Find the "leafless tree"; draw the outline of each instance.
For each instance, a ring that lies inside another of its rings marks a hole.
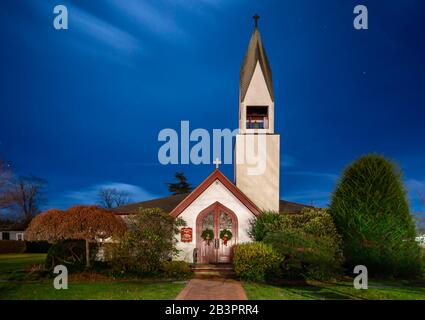
[[[25,220],[29,221],[36,215],[40,212],[40,208],[46,202],[44,191],[46,185],[46,181],[40,178],[33,176],[23,176],[16,179],[12,182],[10,187],[6,190],[5,194],[6,200],[9,205],[16,206],[18,213],[22,214]]]
[[[98,191],[99,203],[100,205],[105,208],[113,208],[121,206],[126,204],[130,202],[130,195],[127,191],[123,190],[119,190],[115,188],[103,188]]]

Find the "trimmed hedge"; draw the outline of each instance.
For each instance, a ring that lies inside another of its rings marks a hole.
[[[52,245],[52,244],[46,241],[25,241],[26,245],[26,249],[25,253],[47,253]]]
[[[26,249],[26,245],[24,241],[4,240],[0,240],[0,254],[19,253],[24,253]]]
[[[278,271],[282,263],[283,259],[280,255],[276,253],[274,249],[270,246],[260,242],[255,242],[249,243],[240,244],[235,247],[233,263],[234,263],[234,269],[238,277],[245,280],[256,281],[262,281],[272,274]]]

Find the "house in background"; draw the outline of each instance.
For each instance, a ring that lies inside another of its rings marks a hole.
[[[23,241],[24,239],[24,231],[9,231],[3,230],[5,231],[0,231],[0,240],[8,240]]]

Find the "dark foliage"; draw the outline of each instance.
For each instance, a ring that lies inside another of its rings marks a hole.
[[[48,251],[46,259],[46,269],[52,271],[56,265],[65,265],[68,269],[69,272],[80,272],[86,269],[86,244],[84,240],[61,240],[53,244]],[[91,261],[94,258],[93,255],[95,244],[90,244],[92,248],[91,247],[92,256],[90,257]]]
[[[168,187],[168,189],[173,195],[189,193],[192,189],[192,186],[187,182],[187,178],[185,176],[182,172],[178,172],[174,175],[177,181],[176,183],[167,183]]]

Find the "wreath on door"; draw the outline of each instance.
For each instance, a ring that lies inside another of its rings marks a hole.
[[[227,229],[224,229],[220,231],[220,239],[222,239],[225,246],[226,245],[227,247],[227,242],[231,240],[233,235],[231,231]]]
[[[203,230],[201,234],[201,238],[205,241],[206,241],[208,245],[210,245],[210,241],[214,238],[214,234],[213,230],[206,228],[208,229]]]

